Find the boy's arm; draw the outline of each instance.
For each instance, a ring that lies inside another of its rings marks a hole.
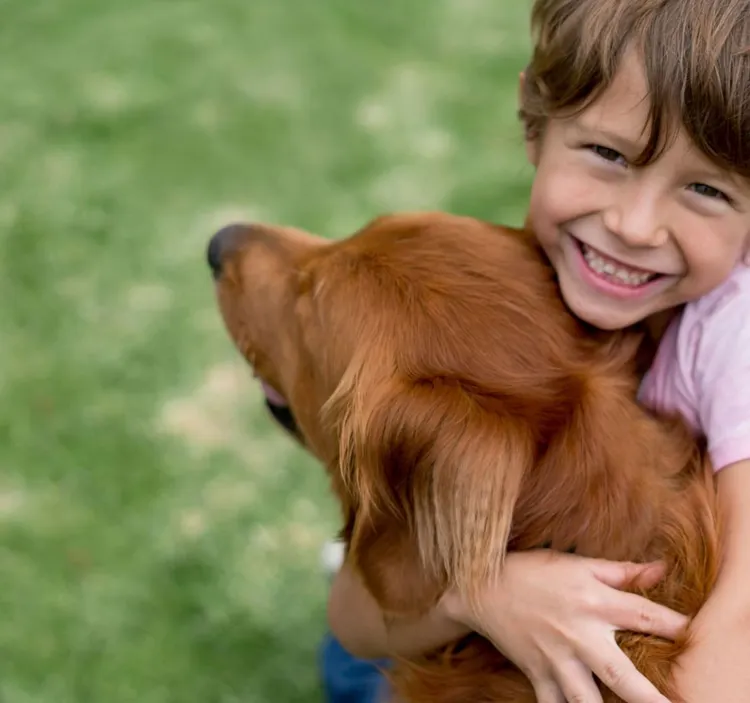
[[[438,648],[470,633],[470,628],[448,617],[441,604],[419,618],[386,623],[381,610],[360,579],[348,564],[344,564],[334,578],[328,604],[328,617],[330,628],[343,647],[356,656],[367,659],[386,657],[395,655],[409,657]]]
[[[750,700],[750,551],[750,397],[747,392],[750,376],[750,270],[741,267],[707,309],[685,310],[681,326],[689,325],[684,332],[684,341],[688,350],[697,339],[692,365],[692,379],[700,424],[708,440],[708,450],[716,468],[723,533],[721,537],[723,561],[716,587],[691,627],[694,635],[693,644],[680,659],[676,679],[678,689],[687,703],[745,703]]]
[[[693,623],[694,645],[681,657],[675,677],[678,690],[686,703],[746,703],[750,698],[750,585],[750,459],[725,467],[718,475],[720,505],[725,517],[723,541],[724,561],[715,590]]]
[[[542,550],[507,554],[502,579],[482,594],[477,613],[468,608],[456,594],[449,591],[435,609],[418,619],[385,623],[378,606],[354,572],[345,563],[334,582],[329,599],[329,621],[332,631],[346,650],[365,658],[412,656],[434,649],[474,630],[483,634],[527,674],[540,701],[575,700],[601,701],[591,674],[598,676],[627,703],[669,703],[640,673],[616,644],[613,634],[616,629],[634,630],[673,639],[685,629],[686,618],[648,600],[619,590],[635,582],[644,587],[655,584],[664,574],[660,566],[609,562]]]

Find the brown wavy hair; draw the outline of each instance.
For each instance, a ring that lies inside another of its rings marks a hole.
[[[533,54],[525,72],[520,113],[528,139],[540,136],[548,118],[573,114],[589,106],[611,83],[625,52],[633,46],[640,52],[650,96],[649,139],[634,165],[645,165],[656,159],[679,127],[684,127],[694,144],[718,166],[750,179],[750,0],[536,0],[532,12]]]

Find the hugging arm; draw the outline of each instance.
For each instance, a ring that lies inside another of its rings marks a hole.
[[[358,657],[369,659],[389,657],[414,657],[443,646],[470,633],[471,629],[457,619],[450,618],[443,600],[422,615],[411,617],[395,617],[387,618],[360,578],[346,561],[333,581],[328,604],[328,617],[331,630],[344,647]]]
[[[750,580],[750,551],[747,546],[750,539],[750,460],[743,460],[722,469],[718,475],[720,509],[724,519],[723,565],[713,592],[691,626],[693,645],[679,660],[675,678],[677,689],[687,703],[712,703],[716,701],[739,703],[747,700],[750,689],[750,673],[747,663],[750,658],[750,592],[747,585]]]
[[[618,590],[633,580],[647,588],[663,575],[658,566],[608,562],[540,550],[508,554],[501,581],[484,589],[474,607],[469,607],[457,591],[450,589],[432,609],[417,617],[387,617],[349,564],[345,564],[333,583],[328,608],[330,627],[346,649],[364,658],[397,657],[416,657],[477,630],[528,675],[540,703],[562,703],[566,700],[602,701],[592,682],[591,672],[595,673],[628,703],[665,703],[666,699],[638,672],[615,644],[612,634],[618,628],[648,632],[672,639],[686,626],[685,618],[647,600]]]

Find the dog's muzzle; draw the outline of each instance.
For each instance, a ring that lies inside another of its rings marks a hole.
[[[265,397],[266,406],[275,421],[299,442],[305,444],[295,418],[285,398],[269,385],[261,380],[261,384]]]
[[[266,399],[266,405],[270,413],[275,420],[280,425],[297,440],[302,443],[304,442],[291,409],[287,406],[281,406],[271,402],[269,399]]]

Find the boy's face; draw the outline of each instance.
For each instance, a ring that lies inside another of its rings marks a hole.
[[[557,272],[562,293],[573,313],[601,329],[620,329],[661,311],[701,297],[724,280],[743,256],[747,257],[750,244],[750,185],[731,173],[721,171],[692,145],[684,131],[680,131],[657,160],[642,168],[629,165],[639,155],[648,137],[648,99],[644,73],[635,54],[626,57],[612,84],[589,108],[574,117],[549,119],[542,136],[526,144],[530,159],[536,167],[528,219]]]

